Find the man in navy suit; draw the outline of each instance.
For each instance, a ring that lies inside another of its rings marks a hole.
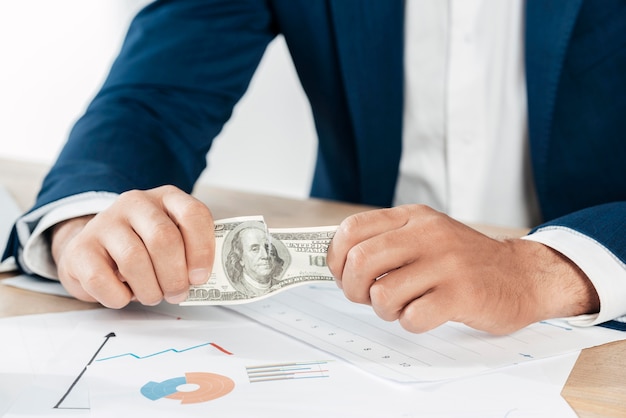
[[[444,35],[462,26],[462,3],[454,3],[440,44],[434,36],[410,38],[410,34],[432,22],[408,11],[415,2],[342,0],[208,1],[155,1],[137,16],[106,82],[72,132],[66,146],[46,178],[34,208],[19,221],[6,255],[15,255],[23,270],[59,279],[75,297],[121,308],[133,299],[148,304],[183,301],[189,284],[203,283],[211,270],[214,248],[211,211],[188,194],[205,165],[205,154],[244,91],[268,43],[279,33],[284,36],[313,112],[320,144],[311,196],[388,207],[347,218],[339,227],[328,253],[328,265],[350,301],[369,304],[385,320],[398,320],[408,330],[421,333],[451,319],[492,333],[507,333],[544,318],[576,316],[579,324],[593,325],[626,315],[626,3],[618,0],[598,2],[576,0],[511,2],[521,9],[511,12],[509,2],[492,2],[493,13],[502,13],[489,21],[491,10],[478,7],[465,13],[474,23],[466,36]],[[499,204],[527,208],[518,218],[534,230],[522,240],[495,240],[478,233],[452,218],[457,202],[445,200],[455,184],[440,181],[455,170],[468,177],[490,165],[481,163],[466,171],[461,153],[449,154],[456,128],[448,119],[462,118],[476,109],[455,110],[456,97],[468,101],[462,90],[477,85],[455,62],[472,62],[473,56],[458,46],[473,42],[472,27],[480,35],[482,25],[503,18],[512,20],[494,29],[498,36],[484,36],[487,65],[466,71],[495,92],[484,116],[508,121],[508,99],[514,99],[512,120],[523,121],[511,134],[526,138],[513,148],[501,142],[515,123],[502,123],[506,135],[492,134],[494,148],[489,164],[514,160],[521,187],[492,185],[510,176],[488,169],[480,181],[495,199],[483,207],[497,212]],[[412,126],[419,137],[434,120],[438,137],[428,158],[419,161],[420,150],[429,142],[404,142]],[[51,236],[52,267],[28,259],[43,248],[30,243],[39,236]],[[426,76],[417,77],[406,67],[412,59],[408,47],[431,51],[436,58],[414,67]],[[401,198],[400,183],[413,184],[424,193]],[[523,206],[502,196],[521,191]],[[433,95],[435,106],[424,106],[421,93]],[[508,94],[501,82],[527,94]],[[55,217],[64,205],[73,216]],[[438,45],[452,45],[448,54],[440,54]],[[433,162],[435,174],[429,177],[425,167]],[[436,8],[447,2],[431,2],[428,7]],[[519,34],[507,35],[519,24]]]

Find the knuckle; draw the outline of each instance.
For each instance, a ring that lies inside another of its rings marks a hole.
[[[364,222],[363,218],[367,217],[367,211],[362,213],[358,213],[350,216],[344,219],[340,224],[338,228],[338,232],[339,232],[343,235],[347,236],[351,236],[360,230]]]
[[[390,298],[386,289],[385,286],[378,282],[375,282],[370,288],[370,298],[373,306],[376,306],[379,312],[383,313],[388,312],[386,308],[389,304]]]
[[[137,260],[141,260],[145,258],[146,250],[144,246],[138,243],[136,244],[130,244],[124,247],[120,252],[115,259],[115,261],[120,269],[133,264],[137,262]]]
[[[102,283],[104,280],[104,275],[101,271],[93,270],[83,274],[83,276],[78,279],[81,284],[87,291],[91,293],[104,285]]]
[[[179,279],[181,280],[175,280],[171,285],[168,293],[177,295],[186,291],[189,289],[189,283],[185,280]]]
[[[210,216],[210,212],[208,208],[205,204],[198,200],[190,196],[180,210],[182,216],[196,217],[200,217],[204,218],[205,217]]]
[[[200,230],[212,234],[213,228],[212,219],[212,215],[209,208],[202,202],[190,195],[185,195],[175,200],[171,200],[166,203],[168,212],[170,212],[172,218],[175,223],[183,228],[191,230]]]
[[[386,321],[393,321],[399,318],[399,311],[395,308],[393,294],[393,289],[390,289],[378,280],[370,288],[370,298],[372,306],[379,317]]]
[[[431,207],[427,205],[423,204],[412,204],[408,205],[404,205],[399,208],[407,211],[407,214],[416,214],[423,215],[436,213],[436,211]]]
[[[156,188],[153,190],[156,192],[164,194],[171,194],[182,193],[182,190],[176,186],[169,184],[167,185],[163,185]]]
[[[346,260],[344,269],[358,269],[362,268],[365,264],[367,260],[367,253],[364,245],[361,243],[351,248],[348,252],[346,256]]]
[[[391,217],[395,219],[400,219],[404,220],[405,224],[409,222],[413,218],[417,217],[421,217],[423,213],[427,208],[427,206],[420,204],[406,204],[386,209],[384,209],[389,215]]]
[[[164,294],[169,296],[173,295],[177,295],[184,292],[188,290],[189,285],[188,280],[182,277],[167,281],[163,286]]]
[[[406,205],[398,208],[405,211],[404,216],[409,220],[413,219],[418,220],[420,224],[425,225],[429,225],[436,228],[436,227],[445,223],[447,218],[441,213],[437,211],[429,206],[422,204],[413,204],[409,205]]]
[[[144,199],[145,192],[140,190],[132,189],[134,190],[129,190],[124,192],[119,195],[118,200],[120,202],[133,202]]]
[[[149,232],[144,236],[142,238],[148,248],[155,248],[170,247],[176,245],[180,245],[181,241],[180,232],[178,228],[171,222],[166,221],[164,222],[158,222],[153,224]]]

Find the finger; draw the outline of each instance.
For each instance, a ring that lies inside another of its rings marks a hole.
[[[70,273],[69,270],[59,263],[57,268],[58,272],[59,280],[65,290],[71,295],[77,299],[82,301],[89,302],[99,302],[95,297],[90,294],[85,290],[75,274]]]
[[[425,294],[409,303],[401,312],[398,320],[401,326],[408,331],[414,333],[423,333],[436,328],[445,323],[452,318],[448,308],[448,304],[442,302],[445,297],[442,292],[433,291]]]
[[[109,227],[106,234],[100,235],[99,242],[109,255],[113,266],[118,272],[116,276],[118,280],[128,285],[132,291],[134,298],[142,304],[152,306],[157,304],[163,299],[163,293],[155,274],[151,257],[142,239],[127,224],[114,224]]]
[[[370,303],[370,289],[381,277],[414,261],[415,256],[409,247],[405,245],[403,237],[407,232],[401,229],[382,233],[358,244],[349,250],[344,265],[342,279],[342,289],[349,300],[359,303]]]
[[[444,321],[452,320],[461,321],[468,313],[472,311],[477,299],[476,293],[476,283],[467,280],[463,277],[464,271],[450,265],[444,260],[438,258],[436,263],[431,262],[425,257],[387,274],[371,286],[370,291],[371,305],[378,316],[388,321],[399,319],[405,328],[418,332],[436,327]],[[419,314],[414,314],[418,308],[423,311]]]
[[[342,279],[345,262],[349,252],[355,245],[383,232],[399,228],[407,222],[408,218],[404,213],[402,207],[388,209],[379,209],[358,213],[348,217],[340,223],[328,249],[328,253],[327,258],[328,266],[333,274],[338,280]]]
[[[115,272],[115,266],[109,255],[97,244],[89,244],[85,242],[72,242],[68,247],[68,253],[73,255],[69,258],[62,257],[59,264],[59,276],[62,283],[69,292],[80,300],[91,301],[98,301],[104,306],[117,309],[126,306],[133,296],[132,292],[124,283],[120,282]]]
[[[433,289],[434,285],[433,281],[428,279],[431,277],[423,272],[419,273],[415,265],[411,264],[390,272],[377,280],[370,288],[370,295],[371,305],[378,316],[387,321],[398,320],[404,308],[414,300],[422,296]]]
[[[342,287],[348,299],[361,303],[371,303],[371,294],[370,289],[381,277],[399,269],[406,273],[404,267],[415,262],[421,256],[424,251],[423,237],[412,223],[403,219],[412,216],[408,208],[402,207],[399,211],[383,211],[380,223],[385,225],[381,232],[371,229],[376,234],[357,244],[349,250],[344,263],[342,275]]]
[[[420,261],[390,272],[376,282],[370,289],[371,305],[378,316],[388,321],[396,320],[407,315],[406,310],[418,300],[425,301],[434,301],[436,296],[436,311],[445,313],[447,320],[458,320],[464,312],[471,308],[462,301],[467,298],[472,299],[465,285],[461,284],[462,280],[449,279],[451,273],[438,264],[423,263]]]
[[[133,231],[139,239],[137,241],[126,235],[116,238],[121,241],[116,246],[114,242],[108,243],[107,248],[117,248],[111,255],[117,264],[120,271],[140,301],[154,301],[158,293],[171,303],[178,303],[185,299],[189,284],[185,256],[184,242],[178,227],[157,201],[146,199],[144,192],[132,191],[121,195],[122,207],[127,205],[133,209],[124,212],[124,224],[129,225],[128,231]],[[136,266],[131,265],[136,261]]]
[[[213,217],[208,207],[198,200],[187,194],[181,192],[166,194],[163,199],[164,208],[177,226],[183,239],[186,263],[190,284],[202,284],[207,281],[213,266],[215,246]]]

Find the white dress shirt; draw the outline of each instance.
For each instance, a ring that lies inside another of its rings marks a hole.
[[[529,162],[527,134],[526,90],[524,68],[522,1],[443,0],[408,0],[406,4],[405,41],[405,89],[403,139],[403,151],[394,204],[423,203],[463,221],[515,227],[526,227],[537,224],[539,220]]]
[[[406,0],[405,30],[405,88],[403,150],[394,204],[424,203],[465,222],[508,226],[529,227],[538,223],[538,213],[528,155],[526,93],[523,59],[523,0]],[[626,314],[626,266],[597,242],[588,237],[566,228],[551,227],[543,229],[525,238],[548,245],[573,260],[589,277],[600,295],[601,313],[572,318],[570,322],[580,325],[594,325]],[[29,271],[54,279],[56,271],[43,231],[64,219],[102,211],[115,200],[116,194],[93,192],[71,197],[40,208],[18,221],[18,235],[24,246],[22,261]]]

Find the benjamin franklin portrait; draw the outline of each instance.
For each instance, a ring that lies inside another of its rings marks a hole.
[[[250,297],[260,296],[269,292],[272,287],[279,282],[287,266],[285,261],[289,262],[288,251],[280,240],[273,239],[260,222],[244,222],[233,230],[229,235],[230,239],[225,242],[224,252],[225,256],[224,265],[227,277],[236,290]]]

